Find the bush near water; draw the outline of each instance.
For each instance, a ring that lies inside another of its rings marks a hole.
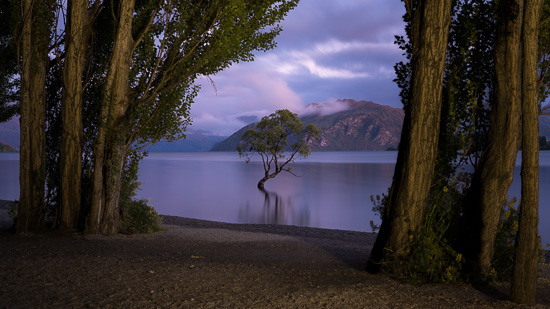
[[[143,199],[138,200],[133,200],[124,206],[122,213],[122,233],[132,234],[139,233],[154,233],[163,230],[162,223],[162,219],[152,205],[147,205],[148,201]]]

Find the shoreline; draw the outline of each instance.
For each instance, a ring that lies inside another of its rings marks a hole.
[[[162,219],[162,226],[183,226],[191,228],[204,229],[221,229],[233,231],[268,234],[272,234],[284,236],[290,236],[311,241],[320,240],[333,240],[333,245],[344,246],[352,244],[358,247],[368,247],[369,255],[372,247],[377,237],[377,233],[337,229],[333,229],[290,225],[268,224],[232,223],[225,222],[190,218],[168,215],[158,214]],[[13,221],[8,213],[15,201],[4,200],[0,200],[0,231],[7,231],[11,226]],[[550,263],[550,248],[546,248],[546,263]],[[546,271],[550,274],[550,268]],[[365,258],[365,264],[368,257]]]
[[[164,307],[207,308],[421,308],[517,308],[516,304],[509,301],[509,284],[505,283],[485,288],[475,288],[467,284],[414,284],[386,275],[373,275],[365,272],[365,264],[376,237],[373,233],[279,225],[247,224],[236,224],[162,215],[165,230],[151,234],[117,235],[111,236],[55,233],[40,235],[16,235],[0,231],[0,308],[41,308],[62,307],[141,308]],[[537,288],[537,308],[548,308],[550,304],[550,279],[540,279]]]

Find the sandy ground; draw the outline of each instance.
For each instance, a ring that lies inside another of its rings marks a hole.
[[[79,234],[63,235],[58,234],[18,236],[0,231],[0,308],[521,308],[509,301],[509,284],[476,289],[466,284],[441,285],[413,284],[385,276],[368,274],[363,267],[375,238],[375,234],[288,226],[231,224],[164,216],[165,231],[148,235],[87,236]],[[534,308],[550,308],[550,279],[543,276],[539,280],[537,304]]]

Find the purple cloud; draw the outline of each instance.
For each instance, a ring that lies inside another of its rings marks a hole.
[[[392,81],[395,77],[393,65],[403,59],[402,53],[393,43],[395,35],[400,35],[404,32],[402,19],[404,4],[397,0],[373,1],[357,0],[336,1],[332,0],[302,0],[296,9],[289,13],[282,25],[283,31],[277,39],[278,47],[266,53],[257,53],[255,62],[238,64],[212,77],[216,87],[217,94],[206,77],[199,81],[203,88],[192,107],[193,129],[200,129],[227,136],[245,125],[246,116],[264,116],[277,110],[285,108],[298,113],[309,103],[324,103],[346,98],[372,101],[400,108],[399,90]]]

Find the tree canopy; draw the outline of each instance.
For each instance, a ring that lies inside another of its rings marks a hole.
[[[415,175],[428,174],[430,169],[436,167],[429,185],[428,199],[422,202],[420,211],[411,206],[404,210],[394,204],[395,185],[410,173],[399,158],[413,156],[401,150],[421,141],[407,138],[415,128],[405,121],[396,170],[390,194],[382,200],[376,200],[375,206],[384,216],[377,242],[387,236],[390,223],[404,217],[409,227],[397,230],[401,237],[410,241],[396,247],[395,242],[373,247],[369,268],[410,275],[414,277],[427,276],[431,281],[480,280],[484,282],[513,278],[512,300],[523,303],[533,303],[537,249],[540,245],[537,235],[538,181],[537,140],[538,114],[547,114],[546,99],[548,95],[548,23],[549,1],[532,0],[489,1],[485,0],[453,1],[445,55],[444,76],[441,82],[432,83],[431,88],[443,84],[437,153],[435,161],[415,171]],[[404,1],[408,12],[404,17],[407,37],[397,37],[396,41],[405,52],[408,62],[398,63],[395,67],[405,112],[413,122],[422,116],[412,114],[423,103],[415,101],[422,93],[415,93],[418,56],[423,54],[414,50],[425,25],[415,23],[415,16],[419,10],[438,6],[432,2]],[[511,182],[517,153],[523,146],[521,207],[518,211],[508,199],[506,193]],[[419,186],[404,188],[407,194],[419,196]],[[412,249],[407,256],[397,254],[410,247],[412,242]],[[415,229],[412,223],[421,221],[420,227]],[[424,23],[432,13],[426,13]],[[435,48],[423,48],[435,52]]]
[[[285,171],[294,175],[289,164],[300,158],[307,158],[310,153],[309,143],[315,139],[319,139],[320,130],[312,124],[304,126],[296,114],[286,110],[279,110],[268,116],[263,117],[261,121],[257,124],[255,129],[251,128],[242,136],[240,145],[236,148],[240,156],[244,158],[248,164],[254,154],[258,154],[261,158],[264,170],[264,176],[258,183],[258,188],[263,190],[265,182],[270,179],[275,178],[280,172]]]
[[[122,191],[135,189],[137,169],[137,163],[145,155],[148,146],[159,141],[171,141],[185,137],[185,129],[191,123],[190,108],[200,88],[195,83],[196,79],[214,74],[238,62],[253,61],[255,52],[269,50],[276,46],[275,38],[282,30],[280,23],[289,11],[297,5],[298,0],[249,1],[245,0],[73,0],[64,5],[60,0],[33,1],[30,7],[21,7],[19,1],[4,1],[0,7],[3,22],[8,24],[0,32],[0,54],[7,57],[0,68],[0,81],[4,87],[0,95],[0,121],[14,113],[18,105],[5,105],[9,98],[17,98],[20,84],[27,85],[34,80],[32,90],[43,90],[42,105],[34,98],[21,97],[26,111],[38,119],[32,123],[45,123],[36,128],[47,135],[35,151],[22,144],[21,153],[32,153],[36,156],[23,164],[30,167],[37,158],[46,159],[40,166],[45,172],[29,174],[30,184],[20,188],[25,195],[28,187],[47,188],[46,196],[40,193],[32,195],[37,201],[21,203],[27,205],[41,205],[38,200],[46,200],[45,207],[32,207],[38,214],[26,214],[26,206],[21,208],[20,215],[36,217],[40,214],[55,228],[70,230],[86,230],[91,233],[118,233],[120,226],[121,204],[131,194]],[[46,34],[41,37],[41,55],[34,55],[44,61],[44,74],[38,76],[36,70],[26,70],[30,66],[21,67],[24,74],[17,74],[13,68],[18,55],[24,65],[32,61],[30,54],[16,53],[32,35],[28,30],[36,28]],[[29,126],[31,117],[21,120],[22,133]],[[33,111],[33,106],[47,106],[45,112]],[[47,6],[49,14],[39,14]],[[36,218],[35,223],[44,222],[44,218]],[[42,22],[42,16],[47,16],[47,22]]]

